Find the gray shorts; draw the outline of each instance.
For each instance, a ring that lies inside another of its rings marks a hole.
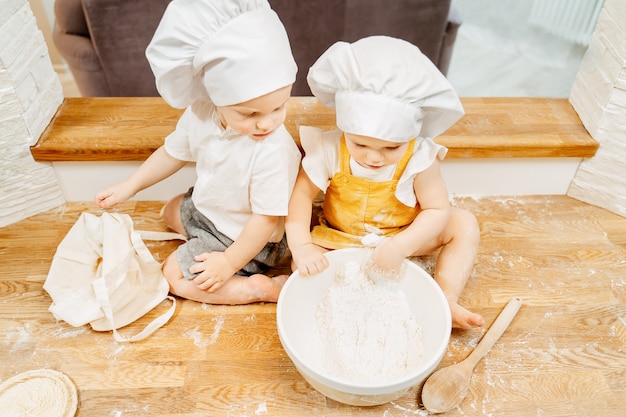
[[[194,256],[204,253],[217,252],[224,252],[234,241],[219,231],[212,222],[197,210],[191,198],[193,188],[192,186],[182,199],[180,209],[181,220],[189,240],[177,248],[178,262],[185,278],[193,279],[196,275],[189,272],[189,268],[196,263]],[[269,268],[278,264],[285,254],[287,245],[285,235],[280,242],[268,242],[262,250],[236,274],[247,276],[259,273],[265,273]]]

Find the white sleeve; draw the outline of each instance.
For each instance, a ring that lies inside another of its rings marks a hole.
[[[174,158],[185,161],[194,161],[194,158],[191,152],[189,138],[189,133],[191,122],[194,116],[190,105],[184,112],[178,121],[175,130],[165,138],[164,146],[167,153]]]
[[[178,121],[175,130],[165,138],[165,149],[171,156],[180,160],[189,161],[197,161],[198,156],[197,153],[203,142],[205,137],[210,133],[216,131],[216,127],[214,119],[215,113],[215,108],[211,103],[201,102],[195,102],[186,109]]]
[[[413,185],[414,180],[417,174],[427,169],[434,163],[435,159],[443,160],[447,153],[447,148],[434,142],[430,139],[419,139],[415,146],[413,154],[399,180],[395,195],[402,203],[410,207],[414,207],[417,202]]]
[[[301,126],[299,131],[300,135],[300,142],[304,152],[304,157],[302,160],[302,167],[312,182],[321,190],[325,192],[333,175],[339,170],[339,145],[341,137],[341,131],[337,130],[329,131],[324,131],[318,128],[306,126]]]

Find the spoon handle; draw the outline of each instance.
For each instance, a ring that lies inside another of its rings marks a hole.
[[[471,365],[471,369],[473,369],[486,353],[487,353],[508,327],[522,305],[522,299],[519,297],[513,297],[508,303],[487,332],[473,351],[468,357],[466,361]]]

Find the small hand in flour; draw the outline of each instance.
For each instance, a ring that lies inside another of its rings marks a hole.
[[[294,266],[302,276],[314,275],[323,271],[329,266],[328,260],[324,255],[327,250],[311,243],[292,248],[292,257]]]
[[[366,263],[366,265],[369,277],[374,280],[389,279],[397,278],[401,272],[404,259],[405,259],[402,253],[396,246],[393,238],[385,238],[375,247]]]

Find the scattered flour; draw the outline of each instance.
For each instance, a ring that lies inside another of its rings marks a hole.
[[[368,233],[368,234],[362,237],[361,240],[361,244],[367,247],[371,247],[373,248],[377,246],[382,243],[385,239],[385,237],[379,234],[375,233]]]
[[[322,299],[316,313],[321,344],[322,362],[327,372],[335,376],[352,382],[363,383],[382,383],[392,381],[407,375],[421,363],[423,354],[422,330],[415,317],[411,312],[405,294],[396,282],[389,280],[373,282],[357,262],[349,262],[338,271],[335,279]]]
[[[262,402],[258,407],[256,411],[255,412],[256,415],[265,414],[269,413],[268,412],[267,405],[265,402]]]
[[[200,331],[198,326],[185,332],[183,336],[191,338],[194,340],[194,345],[201,348],[217,343],[219,336],[221,330],[224,324],[224,316],[220,316],[211,320],[215,322],[215,326],[213,332],[208,340],[204,339],[204,334]]]

